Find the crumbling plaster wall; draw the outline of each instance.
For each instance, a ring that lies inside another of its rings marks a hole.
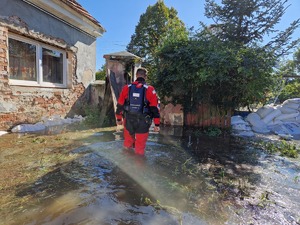
[[[80,108],[84,104],[88,103],[89,99],[88,87],[94,81],[94,77],[96,65],[96,39],[76,29],[21,1],[17,0],[1,0],[0,5],[0,130],[8,130],[15,125],[22,123],[34,123],[39,121],[44,117],[48,117],[53,115],[70,116],[75,114],[76,108]],[[38,41],[63,49],[67,52],[68,58],[68,63],[67,88],[53,88],[22,86],[14,86],[9,84],[8,47],[8,35],[10,32],[31,38]]]

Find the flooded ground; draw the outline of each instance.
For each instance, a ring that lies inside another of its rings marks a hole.
[[[204,136],[196,138],[183,138],[175,134],[181,132],[163,128],[160,134],[151,133],[147,145],[145,158],[136,156],[131,152],[122,150],[122,134],[113,128],[70,131],[59,134],[43,135],[25,134],[27,135],[9,134],[0,137],[0,224],[7,225],[68,224],[109,225],[159,225],[246,224],[300,224],[300,159],[291,159],[274,154],[270,155],[251,144],[249,140],[232,137],[219,138]]]

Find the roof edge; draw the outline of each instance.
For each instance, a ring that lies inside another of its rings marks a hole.
[[[35,0],[21,0],[26,3],[31,5],[58,19],[96,38],[103,35],[106,31],[98,21],[93,17],[78,3],[74,0],[49,0],[45,1]],[[77,9],[76,11],[76,7],[78,7]]]

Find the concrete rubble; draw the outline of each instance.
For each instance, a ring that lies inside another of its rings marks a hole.
[[[85,119],[81,116],[79,116],[75,115],[74,118],[62,118],[58,115],[54,115],[54,116],[48,118],[44,117],[41,122],[40,122],[33,124],[21,124],[16,126],[11,129],[11,132],[16,133],[36,132],[39,132],[44,131],[51,128],[51,127],[68,125],[69,124],[77,123],[82,121]],[[0,131],[0,136],[5,134],[9,132],[4,131]]]

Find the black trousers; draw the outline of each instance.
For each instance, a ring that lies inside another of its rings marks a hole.
[[[126,128],[129,132],[132,135],[136,133],[148,133],[151,125],[152,121],[151,117],[149,115],[145,115],[140,113],[139,114],[133,113],[135,114],[130,113],[126,113],[126,117],[125,115],[126,122],[125,126]]]

